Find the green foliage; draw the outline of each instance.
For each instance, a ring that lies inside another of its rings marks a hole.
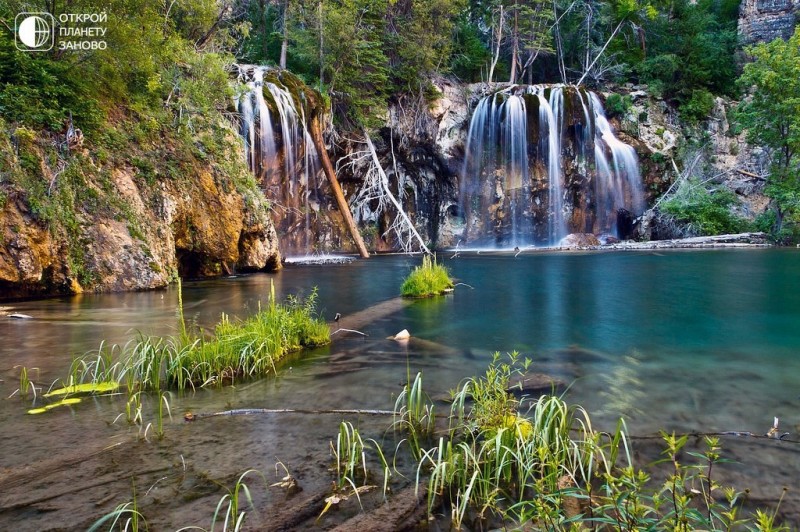
[[[450,60],[450,67],[455,75],[467,82],[476,82],[481,80],[481,75],[492,56],[482,40],[482,35],[478,28],[463,14],[456,23],[452,53]]]
[[[528,416],[517,411],[521,403],[508,391],[510,377],[527,370],[528,360],[522,364],[517,353],[512,353],[506,362],[501,362],[497,353],[485,376],[468,379],[453,396],[450,433],[424,455],[419,468],[430,468],[431,474],[428,483],[429,511],[433,511],[437,495],[451,505],[455,528],[473,517],[499,517],[503,522],[536,524],[548,529],[558,529],[568,519],[562,512],[563,502],[579,488],[588,489],[593,475],[609,465],[599,444],[601,436],[592,431],[586,412],[552,396],[544,396],[530,403]]]
[[[681,105],[680,110],[681,116],[687,121],[691,123],[696,123],[708,117],[712,112],[714,105],[714,97],[707,89],[698,89],[691,92],[690,98]]]
[[[630,95],[621,95],[614,93],[608,96],[605,103],[605,109],[610,117],[620,116],[624,116],[632,106],[632,101]]]
[[[329,343],[330,331],[326,324],[315,317],[316,291],[306,299],[288,298],[286,304],[277,304],[273,290],[267,307],[237,324],[224,315],[210,337],[195,334],[183,328],[179,336],[162,338],[146,337],[123,346],[101,347],[95,355],[75,360],[65,384],[101,382],[120,382],[131,395],[141,390],[156,391],[172,388],[183,390],[200,386],[220,385],[244,379],[265,376],[275,371],[276,364],[292,352]]]
[[[645,20],[642,30],[646,40],[646,56],[643,48],[620,51],[642,82],[652,85],[665,97],[677,103],[683,116],[693,121],[705,118],[711,109],[710,94],[727,94],[732,96],[735,92],[736,64],[734,56],[737,42],[737,15],[730,2],[698,1],[680,0],[671,4],[654,18]]]
[[[427,481],[429,515],[440,513],[439,502],[450,515],[454,527],[477,520],[488,527],[507,526],[523,529],[568,530],[593,529],[636,530],[787,530],[777,523],[777,507],[768,512],[758,509],[753,516],[740,515],[742,494],[731,487],[722,486],[716,479],[716,470],[726,463],[718,437],[706,436],[699,451],[687,449],[688,436],[662,433],[665,460],[648,465],[647,470],[666,469],[666,479],[659,485],[651,485],[651,474],[634,466],[633,456],[623,420],[611,433],[596,432],[586,411],[557,397],[546,395],[522,403],[508,392],[511,377],[526,372],[529,361],[522,362],[515,352],[504,363],[497,353],[484,376],[467,379],[453,396],[450,433],[423,454],[418,467],[418,484],[423,470],[430,473]],[[528,406],[526,414],[518,411],[523,404]]]
[[[451,54],[455,16],[464,8],[465,0],[434,0],[422,2],[389,2],[389,22],[384,46],[386,50],[393,83],[393,92],[412,93],[418,92],[429,84],[429,76],[438,70],[442,70]]]
[[[762,43],[747,50],[754,60],[747,64],[739,81],[743,89],[750,89],[750,95],[737,108],[736,119],[739,126],[747,130],[747,137],[750,142],[768,148],[772,157],[771,172],[765,191],[772,199],[772,207],[775,213],[774,234],[779,237],[797,232],[800,215],[800,31],[796,31],[788,43],[778,39],[770,43]]]
[[[750,228],[748,222],[734,214],[730,209],[739,203],[735,194],[725,187],[719,186],[707,186],[695,179],[689,179],[681,182],[676,190],[660,207],[663,212],[673,217],[680,223],[688,226],[688,233],[694,235],[713,235],[743,232]]]
[[[395,403],[393,428],[408,433],[408,438],[413,456],[418,460],[421,456],[421,443],[432,435],[435,428],[435,422],[434,405],[430,402],[430,398],[423,392],[422,373],[416,375],[413,383],[406,383]]]
[[[404,281],[401,287],[401,294],[405,297],[428,297],[441,294],[454,286],[447,270],[444,266],[438,264],[436,260],[425,254],[422,264],[414,269]]]

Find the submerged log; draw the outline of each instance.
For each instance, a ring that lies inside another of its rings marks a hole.
[[[369,258],[369,253],[359,232],[351,213],[347,202],[324,144],[322,137],[321,127],[319,115],[315,114],[312,118],[311,123],[311,134],[320,158],[324,172],[329,181],[340,211],[362,258]]]

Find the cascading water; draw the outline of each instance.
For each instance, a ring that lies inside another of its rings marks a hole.
[[[615,136],[597,95],[576,86],[532,86],[514,86],[481,98],[470,122],[459,200],[460,212],[466,222],[462,239],[466,243],[504,247],[537,244],[556,244],[571,231],[618,235],[617,219],[620,209],[639,215],[645,206],[635,150]]]
[[[271,203],[274,222],[280,236],[280,248],[284,256],[311,253],[319,231],[315,227],[320,209],[320,188],[322,184],[319,155],[308,130],[304,91],[294,94],[276,79],[272,81],[265,81],[265,75],[270,70],[266,67],[250,66],[241,68],[240,74],[249,90],[238,98],[237,105],[242,118],[242,135],[246,160],[250,169],[259,181]]]

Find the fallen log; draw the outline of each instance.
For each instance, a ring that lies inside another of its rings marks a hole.
[[[322,138],[320,119],[318,113],[312,117],[311,124],[311,134],[320,158],[324,172],[330,183],[339,209],[350,233],[362,258],[369,258],[369,253],[359,232],[339,182]]]

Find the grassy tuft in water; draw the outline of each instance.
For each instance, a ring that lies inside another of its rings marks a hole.
[[[130,399],[142,391],[183,390],[191,388],[232,383],[242,379],[262,377],[274,372],[278,363],[289,354],[307,348],[327,344],[330,340],[330,331],[325,322],[316,317],[316,290],[305,300],[289,297],[284,305],[276,303],[273,286],[267,306],[246,320],[233,321],[225,314],[210,336],[189,332],[182,323],[180,335],[169,337],[141,337],[122,346],[115,345],[108,347],[103,344],[93,355],[75,360],[62,389],[51,393],[97,392],[117,385],[125,387]],[[128,402],[132,411],[128,413],[129,419],[136,419],[136,400]]]
[[[454,283],[450,277],[447,268],[437,263],[435,259],[425,254],[422,264],[415,268],[405,280],[401,287],[401,295],[404,297],[429,297],[442,294],[454,287]]]
[[[672,468],[663,484],[651,486],[649,472],[635,466],[623,420],[612,433],[594,431],[588,413],[580,407],[567,404],[562,398],[548,395],[522,403],[508,392],[510,376],[521,371],[519,357],[513,352],[507,362],[501,362],[498,353],[484,376],[467,379],[453,395],[450,433],[440,438],[436,446],[424,452],[417,469],[417,485],[427,484],[429,513],[449,516],[453,529],[469,523],[472,528],[506,528],[532,530],[728,530],[737,529],[769,531],[788,530],[777,522],[778,508],[743,516],[743,494],[714,480],[715,465],[724,463],[718,438],[706,437],[704,452],[688,452],[685,447],[689,436],[663,433],[665,460],[646,466],[649,470],[662,463]]]

